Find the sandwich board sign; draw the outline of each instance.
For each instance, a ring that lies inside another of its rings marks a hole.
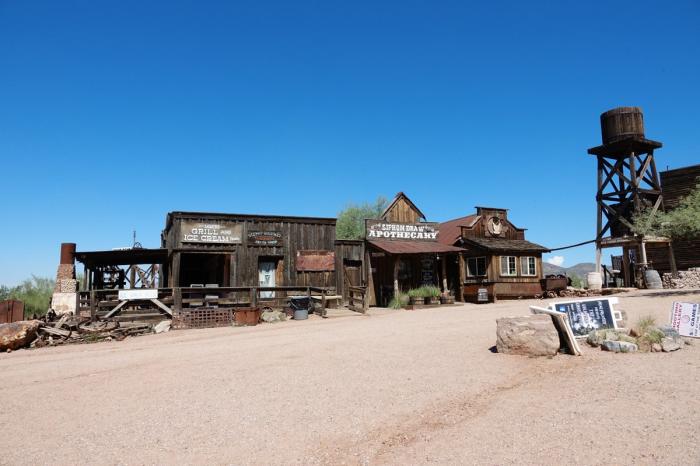
[[[671,326],[682,336],[691,337],[700,337],[700,304],[694,303],[674,302],[672,308],[670,319]]]
[[[615,311],[613,306],[618,303],[618,298],[608,298],[588,299],[554,303],[549,304],[549,308],[556,311],[564,313],[568,316],[569,323],[573,332],[576,337],[585,337],[592,331],[604,329],[618,329],[617,321],[622,319],[621,314]]]

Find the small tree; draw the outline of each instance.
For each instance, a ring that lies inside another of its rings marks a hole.
[[[41,315],[45,314],[48,309],[53,292],[55,283],[52,279],[37,277],[32,275],[31,279],[24,280],[21,284],[15,287],[9,288],[5,286],[0,286],[0,297],[3,299],[16,299],[24,302],[24,308],[25,316],[30,316],[34,314]]]
[[[634,214],[632,220],[633,232],[638,235],[649,236],[665,236],[673,239],[688,238],[700,238],[700,183],[698,183],[694,189],[686,196],[680,200],[678,207],[668,212],[658,212],[653,213],[650,207],[643,209],[639,212]]]
[[[349,203],[338,215],[336,230],[336,237],[339,239],[363,239],[365,235],[365,230],[364,219],[374,219],[379,218],[387,206],[387,199],[379,195],[373,204],[368,203],[358,204]]]

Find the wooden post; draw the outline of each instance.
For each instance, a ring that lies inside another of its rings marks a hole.
[[[458,294],[457,298],[459,302],[464,302],[464,295],[463,291],[464,287],[464,283],[466,279],[465,272],[465,262],[463,254],[459,253],[458,255],[459,259],[459,281]]]
[[[374,281],[372,273],[371,255],[370,251],[366,249],[365,252],[365,256],[364,267],[366,271],[366,280],[364,284],[367,288],[366,293],[369,293],[368,300],[368,306],[376,305],[377,304],[375,292]]]
[[[90,290],[90,312],[91,320],[95,320],[96,312],[96,293],[94,290]]]
[[[399,270],[400,258],[398,255],[394,256],[393,279],[394,297],[398,297],[399,293],[400,293],[399,286],[399,278],[398,280]]]
[[[174,310],[178,313],[182,311],[182,292],[180,287],[176,287],[178,288],[173,288],[173,304]]]
[[[321,308],[322,306],[321,312],[321,316],[325,317],[327,312],[326,309],[326,295],[324,291],[321,296]]]
[[[603,169],[603,164],[601,158],[598,156],[598,165],[597,188],[597,218],[596,243],[596,272],[601,272],[601,256],[602,252],[601,250],[602,228],[602,207],[601,203],[603,202],[602,197]]]
[[[257,307],[258,289],[257,287],[252,287],[250,290],[250,299],[251,307]]]
[[[172,279],[172,283],[170,283],[170,287],[181,287],[180,280],[180,270],[181,252],[174,252],[172,258],[172,265],[171,269]]]
[[[668,244],[669,254],[669,258],[671,271],[673,278],[677,278],[678,276],[677,264],[676,263],[672,243],[670,240]]]
[[[449,293],[448,286],[447,273],[447,269],[446,264],[448,255],[444,254],[443,255],[441,261],[442,277],[443,291],[447,296]]]

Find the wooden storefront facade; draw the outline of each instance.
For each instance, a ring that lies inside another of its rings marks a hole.
[[[162,233],[162,248],[168,250],[168,260],[163,269],[167,287],[216,286],[223,287],[246,286],[267,286],[271,287],[292,286],[336,287],[335,230],[336,220],[332,218],[248,215],[188,212],[172,212],[167,215],[166,226]]]
[[[444,294],[451,291],[450,284],[456,284],[458,279],[454,264],[458,263],[462,248],[439,243],[438,238],[440,233],[439,224],[425,221],[425,216],[404,193],[398,193],[379,219],[366,219],[365,260],[369,305],[386,306],[394,295],[424,285],[438,286]]]
[[[486,290],[489,301],[503,298],[534,297],[542,292],[542,253],[548,252],[547,248],[525,240],[525,229],[516,227],[508,220],[507,209],[476,207],[476,214],[441,223],[440,243],[464,248],[458,268],[461,298],[469,302],[479,302],[479,290]]]

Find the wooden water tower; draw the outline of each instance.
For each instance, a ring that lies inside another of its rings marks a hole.
[[[597,204],[596,271],[601,272],[601,255],[604,248],[623,247],[623,274],[626,287],[639,285],[643,269],[647,267],[645,243],[667,243],[670,249],[670,241],[665,238],[636,236],[632,231],[631,219],[634,213],[645,207],[651,207],[654,211],[663,210],[663,200],[661,188],[654,158],[654,150],[662,147],[662,143],[645,138],[643,116],[641,109],[637,107],[618,107],[600,115],[603,145],[589,149],[588,153],[597,156],[598,177],[596,198]]]

